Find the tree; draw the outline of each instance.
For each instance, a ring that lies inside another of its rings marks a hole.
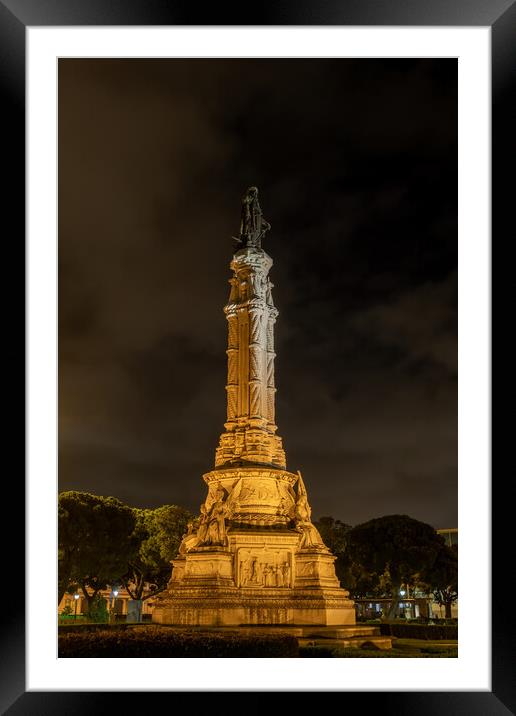
[[[325,544],[336,557],[335,567],[337,577],[346,588],[349,589],[351,578],[350,570],[352,565],[347,557],[346,547],[347,543],[346,536],[352,526],[330,516],[324,516],[314,523],[320,534]]]
[[[347,538],[350,559],[360,565],[367,572],[382,575],[390,581],[390,592],[391,600],[386,617],[392,620],[399,602],[399,594],[402,584],[427,581],[438,555],[444,544],[444,539],[429,525],[404,515],[391,515],[371,520],[356,526],[349,531]]]
[[[370,598],[375,597],[380,598],[384,596],[387,590],[390,592],[390,581],[388,575],[382,574],[367,570],[359,561],[344,555],[343,559],[347,559],[345,571],[345,579],[341,582],[344,587],[350,591],[351,598]]]
[[[86,600],[88,611],[98,606],[97,596],[99,591],[116,582],[127,569],[127,563],[132,559],[138,548],[138,542],[135,536],[135,516],[132,509],[113,497],[104,497],[82,492],[70,491],[59,494],[58,520],[59,602],[67,588],[74,583],[79,586]]]
[[[330,516],[324,516],[314,523],[320,534],[325,544],[333,554],[337,555],[345,552],[347,541],[346,536],[352,526]]]
[[[444,544],[439,552],[427,579],[428,588],[433,594],[435,600],[440,606],[444,606],[445,610],[445,618],[451,619],[451,607],[457,601],[458,595],[458,557],[456,545],[450,547]]]
[[[195,517],[184,508],[173,505],[166,505],[155,509],[133,509],[136,524],[135,531],[138,541],[138,550],[128,562],[128,566],[122,578],[122,582],[133,600],[143,601],[154,596],[165,589],[171,576],[171,560],[177,556],[179,545],[183,535],[186,531],[188,522]],[[151,590],[144,593],[146,583],[151,585]]]

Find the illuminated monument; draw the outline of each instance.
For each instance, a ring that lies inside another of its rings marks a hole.
[[[275,423],[274,326],[278,313],[272,298],[273,285],[268,275],[273,262],[260,244],[270,226],[262,216],[256,187],[250,187],[243,198],[239,245],[230,265],[233,272],[229,300],[224,310],[228,321],[227,420],[216,451],[214,469],[204,475],[208,493],[197,520],[190,524],[180,546],[167,590],[154,601],[153,621],[174,624],[211,625],[283,624],[314,625],[355,625],[354,604],[335,576],[334,559],[312,522],[306,489],[299,471],[295,474],[287,470],[285,454]]]

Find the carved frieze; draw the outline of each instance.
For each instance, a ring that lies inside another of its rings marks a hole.
[[[273,597],[271,593],[262,592],[263,596],[253,596],[242,603],[242,593],[239,589],[237,594],[218,598],[208,603],[206,599],[213,595],[211,590],[203,590],[199,588],[191,592],[182,591],[181,597],[171,598],[165,595],[158,601],[162,605],[173,605],[178,609],[184,610],[189,609],[232,609],[243,605],[246,609],[261,608],[308,609],[353,609],[354,602],[341,596],[337,597],[303,597],[290,598],[286,596],[279,597],[282,593],[278,591]],[[339,590],[346,594],[345,590]],[[245,590],[250,594],[250,590]]]
[[[290,588],[292,584],[292,555],[287,551],[263,549],[239,549],[237,554],[238,574],[238,586],[248,588]]]
[[[239,499],[240,505],[249,504],[257,504],[268,503],[279,500],[277,484],[275,480],[263,479],[255,479],[247,478],[243,480],[243,484]]]

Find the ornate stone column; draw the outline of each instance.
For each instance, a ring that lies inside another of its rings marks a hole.
[[[224,310],[228,323],[227,420],[225,424],[226,432],[221,435],[219,446],[216,451],[215,465],[219,467],[241,461],[285,467],[285,458],[280,438],[274,435],[277,428],[275,424],[274,345],[274,323],[278,314],[272,300],[272,284],[267,275],[273,263],[271,257],[259,246],[247,246],[234,254],[230,267],[233,272],[229,301]]]

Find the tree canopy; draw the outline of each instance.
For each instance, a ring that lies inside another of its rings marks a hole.
[[[186,531],[188,522],[194,517],[187,509],[173,505],[165,505],[156,509],[141,509],[133,508],[136,524],[135,532],[138,540],[138,551],[128,562],[128,567],[122,578],[123,583],[131,597],[138,600],[144,600],[164,590],[171,576],[171,560],[177,556],[179,545],[183,535]],[[145,584],[151,584],[151,590],[144,593]]]
[[[139,546],[135,531],[136,520],[133,510],[114,497],[104,497],[82,492],[70,491],[59,494],[58,513],[59,586],[58,602],[71,584],[79,585],[88,604],[94,601],[99,591],[117,582],[126,571],[128,562],[134,558]]]
[[[390,583],[391,601],[387,617],[392,619],[399,601],[399,592],[402,584],[428,581],[435,563],[444,546],[444,538],[437,534],[432,526],[414,519],[406,515],[389,515],[368,521],[352,528],[347,535],[347,540],[350,559],[361,566],[363,570],[385,580]]]
[[[352,526],[330,516],[324,516],[314,523],[318,530],[325,544],[333,554],[341,554],[345,552],[347,541],[346,536]]]
[[[352,526],[330,516],[322,516],[318,521],[314,522],[325,544],[337,558],[335,563],[336,575],[343,585],[348,589],[352,579],[350,570],[351,564],[346,550],[347,544],[347,536]]]
[[[458,595],[458,555],[456,545],[450,547],[444,544],[439,552],[433,565],[426,576],[426,580],[429,590],[433,592],[434,599],[441,606],[445,606],[445,618],[452,618],[451,607],[457,601]]]
[[[110,585],[123,584],[132,598],[136,600],[143,600],[155,595],[165,588],[171,576],[171,560],[177,555],[180,542],[187,528],[187,522],[195,517],[184,508],[173,505],[165,505],[155,509],[130,508],[114,497],[103,497],[82,492],[72,492],[60,493],[58,508],[59,558],[59,603],[65,591],[71,588],[80,588],[88,604],[88,612],[98,608],[98,592]]]

